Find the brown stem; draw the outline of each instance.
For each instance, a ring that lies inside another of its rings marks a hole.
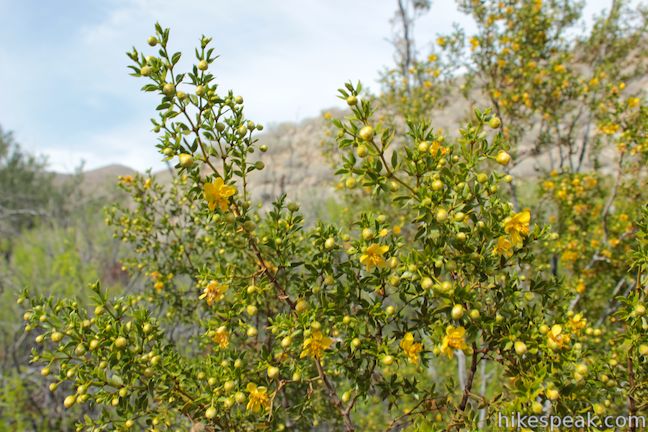
[[[323,369],[319,359],[315,358],[315,363],[319,376],[323,383],[328,393],[330,399],[332,403],[342,416],[345,427],[345,432],[351,432],[356,431],[351,420],[348,410],[345,410],[342,403],[338,397],[334,387],[328,379]]]
[[[466,407],[472,387],[477,368],[479,361],[478,355],[480,351],[477,348],[476,344],[473,342],[473,351],[471,365],[468,375],[464,392],[459,408],[460,411],[464,411]]]

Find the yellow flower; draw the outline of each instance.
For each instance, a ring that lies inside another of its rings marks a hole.
[[[493,255],[497,255],[509,257],[513,256],[513,250],[512,252],[513,244],[504,236],[500,236],[497,240],[496,244],[492,251]]]
[[[134,180],[134,179],[132,176],[128,175],[126,176],[119,176],[118,178],[121,183],[125,185],[127,184],[131,184]]]
[[[374,243],[367,247],[364,254],[360,255],[360,260],[361,264],[365,265],[367,271],[371,271],[373,267],[377,267],[381,268],[386,265],[383,255],[389,250],[389,246]]]
[[[547,346],[551,349],[560,349],[570,342],[571,339],[569,333],[563,333],[563,329],[561,325],[556,324],[552,326],[551,330],[547,334]]]
[[[630,97],[627,102],[629,107],[634,108],[640,105],[640,99],[637,97]]]
[[[263,408],[265,410],[269,410],[270,406],[270,399],[267,393],[267,388],[260,385],[260,387],[253,383],[247,383],[246,389],[249,393],[249,400],[246,408],[250,411],[257,413]]]
[[[599,129],[603,134],[609,135],[613,135],[617,132],[619,131],[620,127],[618,124],[611,123],[611,124],[600,125]]]
[[[510,217],[507,217],[504,221],[504,229],[506,233],[510,235],[510,240],[513,246],[517,247],[521,246],[523,242],[522,237],[529,234],[530,214],[529,210],[524,210],[524,211],[517,213]]]
[[[226,349],[229,345],[229,333],[226,327],[224,326],[220,326],[216,331],[213,337],[213,341],[221,348]]]
[[[577,334],[579,333],[581,329],[585,328],[587,325],[587,319],[583,317],[582,313],[578,313],[576,314],[570,318],[568,325],[569,329],[574,333]]]
[[[545,190],[549,191],[554,189],[555,185],[555,184],[553,181],[547,180],[545,181],[544,181],[542,185]]]
[[[212,279],[208,284],[203,293],[199,298],[202,299],[206,299],[207,303],[211,306],[215,301],[219,301],[223,299],[228,287],[225,285],[223,285]]]
[[[207,201],[209,209],[213,211],[217,207],[219,207],[221,211],[226,211],[228,206],[228,198],[235,194],[236,188],[232,186],[225,185],[222,178],[218,177],[214,182],[205,184],[204,187],[204,196]]]
[[[475,36],[473,36],[470,40],[471,49],[472,51],[476,50],[479,46],[480,44],[479,39]]]
[[[332,343],[332,339],[324,335],[318,330],[313,330],[310,337],[304,340],[303,347],[300,357],[301,358],[308,356],[316,358],[321,358],[323,351],[329,348]]]
[[[421,343],[415,343],[414,338],[412,333],[407,332],[404,337],[400,343],[400,347],[401,347],[409,359],[410,363],[418,364],[419,360],[419,353],[422,351],[423,347]]]
[[[462,350],[467,348],[464,337],[465,335],[465,327],[460,327],[448,326],[446,329],[446,334],[442,340],[441,351],[449,357],[452,357],[454,350]]]

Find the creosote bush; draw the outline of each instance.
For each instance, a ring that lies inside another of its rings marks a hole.
[[[596,322],[571,303],[581,250],[565,257],[572,239],[539,221],[531,208],[515,208],[509,196],[511,145],[498,114],[477,108],[455,138],[444,135],[421,116],[411,116],[404,133],[375,118],[375,100],[363,97],[360,85],[346,84],[339,96],[349,104],[350,116],[333,121],[340,160],[337,172],[348,189],[358,188],[378,202],[374,211],[357,214],[350,225],[305,221],[298,205],[282,195],[265,211],[251,201],[248,179],[265,166],[251,160],[257,149],[255,133],[263,128],[244,116],[244,98],[218,88],[213,73],[215,56],[208,37],[202,37],[191,70],[177,71],[181,54],[169,51],[169,30],[158,26],[146,52],[130,51],[133,75],[147,81],[142,90],[159,94],[158,117],[152,120],[161,154],[175,164],[177,174],[171,187],[164,187],[149,175],[120,178],[120,186],[130,193],[134,205],[110,208],[106,220],[134,253],[123,262],[126,269],[149,279],[147,291],[109,299],[98,284],[92,286],[95,308],[89,311],[74,300],[36,297],[24,292],[26,329],[42,347],[32,354],[55,391],[66,382],[65,408],[87,403],[95,415],[79,419],[79,430],[345,430],[468,430],[496,428],[497,413],[610,414],[645,413],[648,396],[647,371],[646,262],[648,207],[617,215],[606,227],[628,246],[619,270],[634,269],[623,281],[631,289],[607,315],[614,321]],[[561,211],[558,223],[577,226],[567,231],[575,238],[593,225],[579,226],[586,210],[575,210],[579,202],[595,203],[604,200],[597,177],[564,172],[543,185],[544,191],[566,191],[549,197]],[[571,263],[574,275],[558,275],[551,266],[552,253]],[[646,145],[645,122],[628,126],[635,142]]]

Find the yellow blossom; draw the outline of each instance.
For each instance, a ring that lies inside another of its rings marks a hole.
[[[211,280],[203,292],[199,299],[206,299],[207,303],[211,306],[215,301],[219,301],[224,298],[224,294],[227,290],[227,286],[221,284],[214,280]]]
[[[472,51],[476,50],[479,46],[480,44],[479,39],[475,36],[473,36],[470,40],[471,49]]]
[[[449,357],[453,355],[454,350],[462,350],[467,348],[464,337],[465,335],[465,327],[460,327],[448,326],[446,329],[446,334],[443,339],[441,347],[441,351]]]
[[[587,326],[587,321],[580,312],[571,317],[567,325],[572,332],[577,334],[579,331]]]
[[[493,255],[497,255],[511,257],[513,254],[512,248],[513,246],[511,242],[504,236],[500,236],[497,241],[496,245],[493,249]]]
[[[409,359],[410,363],[418,364],[419,360],[419,353],[422,351],[423,347],[421,343],[415,343],[413,333],[407,332],[404,337],[400,343],[400,347],[401,347]]]
[[[512,216],[505,219],[503,224],[505,232],[510,235],[511,243],[516,247],[521,246],[523,242],[522,238],[529,234],[530,214],[529,210],[524,210],[521,212],[517,213]]]
[[[228,206],[228,198],[235,194],[236,188],[232,186],[225,185],[222,178],[218,177],[214,182],[205,184],[204,187],[204,196],[207,201],[209,209],[213,211],[217,207],[219,207],[221,211],[226,211]]]
[[[373,267],[377,267],[381,268],[385,266],[385,260],[383,256],[389,249],[389,246],[375,243],[367,247],[364,253],[360,257],[360,262],[366,267],[367,271],[371,271]]]
[[[620,127],[618,124],[611,123],[611,124],[600,125],[599,129],[602,133],[608,135],[612,135],[619,131]]]
[[[544,181],[542,185],[545,190],[550,191],[548,190],[553,190],[555,186],[555,184],[553,181],[547,180],[545,181]]]
[[[570,343],[571,339],[569,333],[564,333],[561,325],[556,324],[552,326],[551,330],[547,334],[547,346],[552,349],[560,349],[564,347]]]
[[[321,358],[323,351],[329,348],[332,343],[332,339],[324,335],[318,330],[313,330],[310,337],[304,340],[303,349],[300,355],[300,358],[303,358],[307,356],[317,358]]]
[[[118,177],[119,181],[123,184],[130,184],[132,183],[134,179],[132,176],[128,175],[124,176],[120,176]]]
[[[225,326],[220,326],[216,331],[213,337],[213,341],[221,348],[227,348],[229,345],[229,332]]]
[[[269,410],[270,406],[270,400],[269,396],[267,392],[267,388],[262,386],[258,386],[253,383],[247,383],[246,389],[249,393],[249,400],[246,408],[250,411],[257,413],[262,409]]]

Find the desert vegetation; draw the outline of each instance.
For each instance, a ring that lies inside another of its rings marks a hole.
[[[150,108],[160,156],[170,163],[171,174],[131,173],[119,176],[116,189],[97,198],[81,189],[83,174],[60,180],[49,174],[39,160],[24,154],[6,132],[0,142],[0,198],[2,329],[0,430],[385,431],[501,430],[497,418],[511,415],[620,417],[627,423],[605,429],[640,430],[648,411],[648,216],[647,9],[645,5],[615,0],[583,31],[581,3],[567,0],[457,1],[458,7],[475,21],[474,33],[459,28],[432,41],[414,41],[412,28],[434,5],[422,0],[398,0],[394,20],[394,66],[380,72],[381,89],[371,93],[355,82],[342,83],[338,95],[347,109],[324,111],[321,119],[268,131],[245,114],[246,96],[220,87],[212,71],[220,60],[209,36],[198,37],[195,52],[174,52],[172,30],[156,24],[150,37],[126,53],[131,75],[160,100]],[[182,69],[180,60],[190,57],[192,66]],[[312,170],[313,159],[327,165]]]

